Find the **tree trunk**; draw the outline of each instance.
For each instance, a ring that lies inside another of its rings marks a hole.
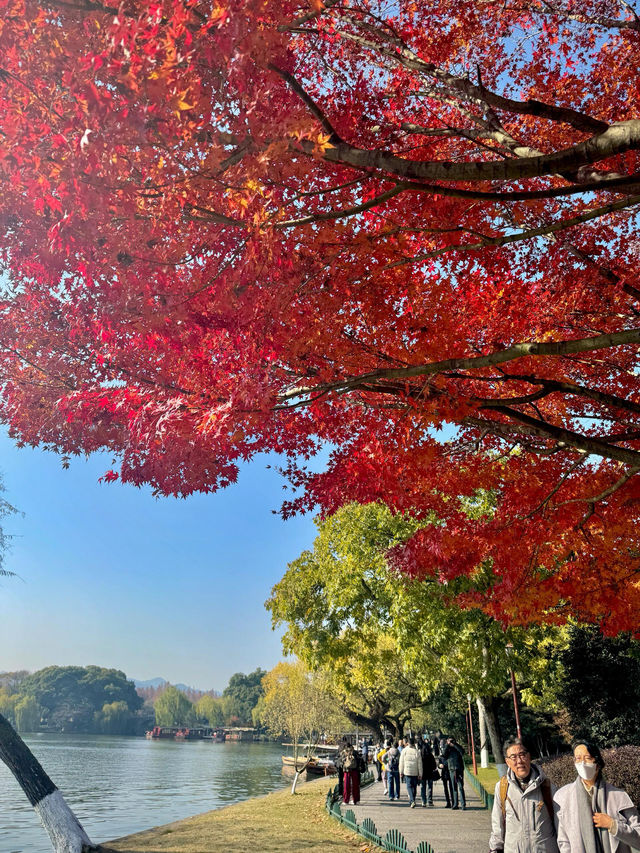
[[[96,850],[76,817],[66,803],[62,795],[45,772],[40,764],[6,719],[0,714],[0,758],[9,768],[17,780],[49,835],[55,853],[86,853]]]
[[[499,731],[499,726],[494,706],[494,701],[493,697],[477,697],[477,702],[480,713],[484,718],[488,732],[495,763],[504,766],[504,758]]]
[[[292,784],[291,790],[291,794],[294,795],[296,792],[297,783],[299,779],[300,773],[303,771],[298,771],[296,770]]]
[[[342,702],[342,710],[345,715],[354,725],[368,729],[382,741],[383,735],[383,724],[385,724],[387,719],[384,715],[378,716],[366,716],[365,714],[351,710]]]
[[[481,767],[486,769],[489,765],[489,755],[488,734],[486,718],[485,717],[484,706],[479,699],[476,699],[479,715],[480,745]]]

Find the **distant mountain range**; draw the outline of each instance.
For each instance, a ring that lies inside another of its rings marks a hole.
[[[167,680],[161,677],[157,677],[149,680],[143,680],[133,679],[135,686],[141,688],[148,688],[150,687],[156,689],[169,683]],[[185,691],[195,690],[201,692],[208,692],[198,688],[194,688],[182,683],[173,684],[178,690]]]

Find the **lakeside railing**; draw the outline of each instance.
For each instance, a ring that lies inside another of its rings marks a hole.
[[[358,825],[353,809],[348,809],[343,814],[337,785],[328,791],[326,802],[326,808],[329,814],[345,826],[361,835],[367,840],[374,843],[390,853],[436,853],[427,841],[421,841],[413,852],[409,847],[402,833],[396,828],[390,828],[384,836],[379,833],[372,819],[367,817]],[[374,781],[374,774],[370,771],[366,771],[361,778],[361,787],[365,787]]]
[[[472,775],[465,766],[465,778],[469,781],[479,797],[485,808],[492,811],[494,802],[494,795],[486,791],[486,790],[476,776]]]

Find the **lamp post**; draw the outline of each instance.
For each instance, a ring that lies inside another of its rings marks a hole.
[[[521,730],[517,689],[515,676],[513,668],[510,666],[509,670],[511,679],[512,691],[516,725],[517,737],[522,739],[522,734]],[[510,659],[513,653],[514,648],[512,643],[508,643],[506,646],[506,653],[508,658]]]
[[[473,769],[474,775],[478,776],[477,775],[477,765],[475,751],[475,747],[473,727],[473,721],[471,705],[471,694],[467,694],[468,706],[468,723],[470,735],[471,746],[471,750]]]

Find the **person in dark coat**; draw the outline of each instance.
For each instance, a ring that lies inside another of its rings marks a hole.
[[[334,758],[334,764],[336,768],[338,777],[338,791],[340,798],[343,798],[344,792],[344,771],[345,751],[348,744],[344,738],[338,745],[338,749]]]
[[[449,737],[444,750],[441,756],[441,761],[448,766],[452,789],[452,808],[457,809],[461,806],[462,810],[466,809],[466,801],[464,787],[464,765],[462,749],[453,737]]]
[[[379,754],[382,748],[382,743],[378,742],[374,749],[374,762],[376,770],[377,776],[377,782],[382,782],[382,765],[379,759]]]
[[[434,779],[437,773],[437,763],[432,751],[431,742],[427,739],[423,739],[420,746],[422,761],[423,773],[421,781],[421,797],[423,807],[429,806],[433,806],[433,787]],[[427,790],[428,792],[428,800],[427,797]]]
[[[447,737],[438,731],[434,740],[438,743],[437,752],[434,748],[434,752],[437,756],[438,766],[443,784],[444,793],[446,802],[446,808],[452,808],[453,793],[451,776],[449,770],[448,764],[442,757],[447,745]]]

